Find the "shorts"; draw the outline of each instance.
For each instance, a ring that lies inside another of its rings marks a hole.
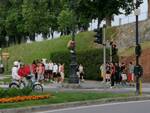
[[[57,77],[61,77],[61,75],[58,71],[57,76]]]
[[[48,70],[48,72],[51,76],[53,72],[52,71],[52,70]]]
[[[57,78],[57,73],[55,71],[53,74],[54,79],[55,78]]]

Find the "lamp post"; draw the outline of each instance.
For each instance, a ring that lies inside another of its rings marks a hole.
[[[72,42],[74,43],[74,47],[73,45],[70,51],[71,57],[70,69],[69,78],[69,83],[76,84],[80,83],[79,82],[79,78],[77,74],[77,66],[78,68],[76,55],[75,44],[75,25],[72,25]],[[74,8],[75,6],[73,5],[75,5],[74,1],[75,2],[74,0],[70,0],[70,9]]]
[[[139,33],[138,28],[139,30],[138,25],[138,20],[140,13],[140,9],[138,7],[138,1],[137,0],[133,1],[135,2],[135,9],[136,23],[136,36],[135,34],[136,38],[136,49],[135,47],[136,61],[135,68],[139,66],[139,59],[140,55],[136,53],[138,53],[136,50],[137,47],[140,46],[139,41]],[[139,75],[135,75],[136,77],[136,94],[139,95],[140,93],[140,80],[139,82],[140,76]],[[135,71],[140,71],[138,69]]]

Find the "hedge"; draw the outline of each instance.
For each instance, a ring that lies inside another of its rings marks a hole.
[[[101,80],[100,74],[100,70],[99,68],[100,66],[103,62],[103,49],[94,49],[94,50],[78,51],[77,54],[77,61],[79,65],[81,63],[84,67],[84,68],[86,79],[91,80]],[[50,55],[52,57],[50,58],[53,62],[60,63],[64,63],[65,65],[65,76],[68,77],[69,75],[69,67],[70,69],[69,65],[71,60],[71,57],[69,51],[67,52],[55,52]],[[109,59],[109,52],[107,49],[107,59]]]
[[[10,97],[21,96],[27,96],[31,94],[32,90],[31,88],[26,88],[20,89],[12,88],[6,89],[0,88],[0,98]]]

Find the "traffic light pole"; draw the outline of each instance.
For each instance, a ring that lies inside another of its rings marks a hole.
[[[139,37],[138,24],[138,14],[136,14],[136,48],[139,44]],[[140,83],[139,79],[140,79],[139,75],[135,75],[136,77],[136,94],[139,95],[140,93]],[[136,66],[140,65],[139,64],[139,55],[136,54]],[[136,11],[137,11],[138,7],[137,6],[137,0],[136,1]],[[137,12],[136,12],[136,13],[137,13]]]
[[[112,44],[110,44],[110,63],[112,63]]]
[[[103,29],[103,57],[104,71],[104,78],[106,74],[106,26],[104,24]],[[104,79],[105,81],[105,78]]]

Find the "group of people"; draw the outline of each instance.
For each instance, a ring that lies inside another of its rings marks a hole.
[[[48,61],[47,59],[43,59],[41,60],[35,60],[31,63],[33,64],[26,65],[20,61],[15,61],[14,64],[12,68],[12,77],[14,80],[18,80],[26,78],[28,76],[33,76],[34,79],[39,82],[48,81],[49,81],[49,80],[53,82],[58,83],[58,82],[61,83],[64,81],[64,64],[59,64],[61,63],[57,64],[52,62],[53,61]]]
[[[106,67],[105,69],[103,63],[100,67],[101,75],[103,77],[103,81],[106,82],[110,82],[112,87],[113,86],[114,86],[115,83],[118,84],[126,85],[127,82],[129,82],[129,85],[134,85],[134,78],[135,80],[134,73],[134,67],[135,67],[133,63],[131,61],[128,65],[124,63],[118,64],[120,63],[106,63]],[[105,73],[106,71],[106,75]]]

